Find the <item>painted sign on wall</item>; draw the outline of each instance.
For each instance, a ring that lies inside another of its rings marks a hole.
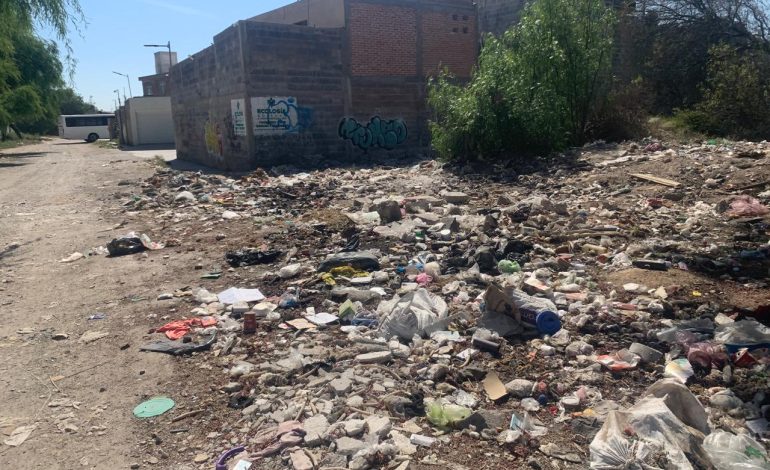
[[[378,116],[373,116],[368,123],[362,124],[355,119],[350,117],[343,118],[340,122],[338,129],[338,133],[339,137],[345,140],[350,140],[352,144],[365,151],[374,148],[381,148],[387,150],[392,150],[405,141],[407,137],[407,127],[403,119],[398,118],[390,120],[383,120]]]
[[[231,110],[233,130],[235,136],[246,136],[247,134],[246,130],[245,107],[245,99],[233,99],[231,102]]]
[[[254,135],[296,133],[310,126],[310,122],[312,118],[312,110],[298,106],[296,98],[292,97],[252,97],[251,101]]]

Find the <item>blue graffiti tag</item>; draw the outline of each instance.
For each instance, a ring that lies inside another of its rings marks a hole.
[[[392,150],[405,141],[407,137],[407,127],[403,119],[396,119],[385,121],[378,116],[373,116],[365,126],[362,125],[354,118],[349,117],[343,118],[340,122],[338,130],[339,137],[345,140],[350,140],[352,144],[366,151],[372,148],[378,147],[388,150]]]

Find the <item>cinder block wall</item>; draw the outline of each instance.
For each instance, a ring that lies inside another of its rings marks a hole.
[[[240,37],[240,26],[236,24],[214,37],[214,44],[173,67],[171,71],[171,97],[178,158],[214,167],[231,170],[253,167],[247,136],[235,136],[231,112],[231,100],[246,97]]]
[[[428,107],[425,101],[427,77],[445,66],[460,78],[469,78],[477,56],[478,44],[476,9],[471,0],[344,0],[346,28],[321,28],[250,21],[242,21],[215,37],[214,45],[173,67],[171,92],[179,158],[229,170],[244,170],[259,166],[302,163],[310,156],[342,162],[368,162],[386,158],[415,156],[429,152],[429,136],[427,130]],[[236,99],[242,108],[240,122],[234,122]]]

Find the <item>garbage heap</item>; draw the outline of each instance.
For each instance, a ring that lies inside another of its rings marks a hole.
[[[202,429],[221,424],[187,459],[201,468],[367,469],[372,468],[502,468],[767,469],[770,407],[769,240],[770,160],[766,143],[707,143],[667,148],[656,141],[616,147],[594,145],[537,173],[519,175],[504,167],[483,174],[454,169],[429,161],[403,168],[329,169],[306,173],[259,172],[239,177],[161,170],[124,204],[128,212],[152,218],[165,229],[153,234],[169,247],[194,245],[199,233],[214,232],[220,244],[205,247],[219,268],[203,274],[200,286],[162,294],[158,299],[179,298],[189,307],[167,325],[161,325],[144,350],[177,355],[195,354],[193,361],[206,361],[217,390],[218,419],[198,415]]]

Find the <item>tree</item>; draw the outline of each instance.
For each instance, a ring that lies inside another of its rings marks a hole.
[[[569,144],[582,144],[590,118],[605,95],[611,77],[610,73],[615,14],[600,0],[536,0],[524,10],[521,22],[505,33],[502,38],[487,37],[484,42],[477,67],[469,84],[465,86],[456,84],[451,76],[443,74],[429,83],[429,101],[436,116],[431,125],[432,144],[441,157],[452,160],[464,158],[497,159],[562,149]]]
[[[93,104],[88,102],[81,96],[75,92],[72,88],[66,87],[58,91],[59,110],[59,114],[92,114],[100,112]]]
[[[629,27],[634,28],[633,40],[634,60],[628,62],[637,65],[635,73],[643,78],[653,97],[652,111],[669,114],[673,109],[691,107],[701,100],[701,84],[706,80],[710,49],[718,44],[726,44],[740,51],[756,50],[770,51],[768,4],[766,0],[640,0],[635,3],[636,8],[630,15]]]
[[[44,25],[50,27],[65,46],[67,61],[72,72],[74,66],[68,34],[71,28],[76,28],[83,23],[83,15],[77,0],[0,0],[0,136],[6,138],[6,128],[11,127],[19,134],[18,126],[34,126],[45,120],[52,121],[58,108],[57,91],[62,85],[62,65],[58,58],[58,49],[54,43],[42,40],[34,32],[35,26]]]

